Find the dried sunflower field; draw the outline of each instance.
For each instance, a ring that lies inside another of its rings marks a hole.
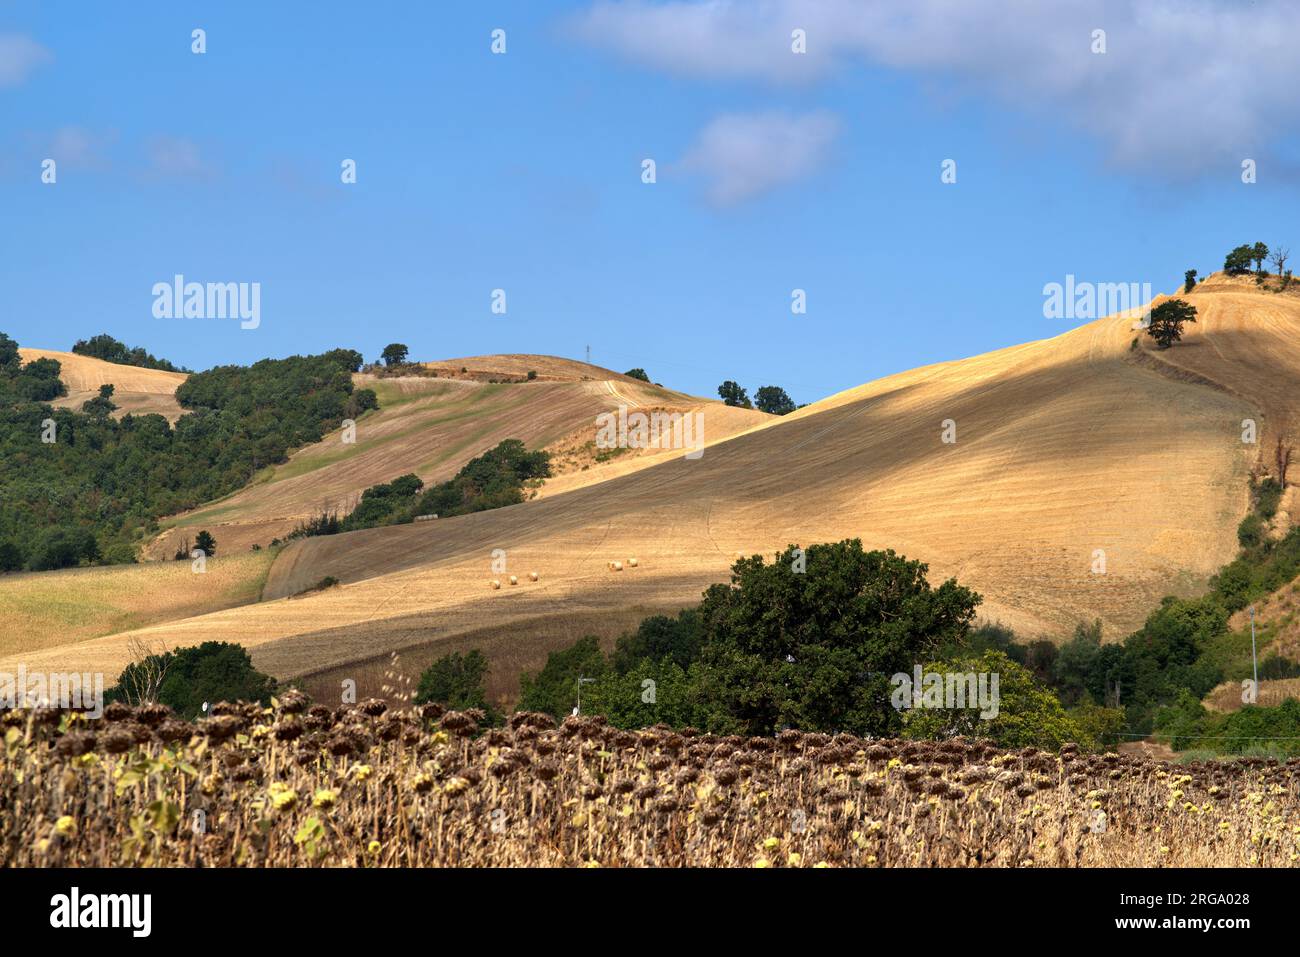
[[[195,725],[177,720],[162,706],[109,706],[100,722],[53,710],[15,710],[1,715],[5,741],[0,776],[0,861],[9,866],[594,866],[824,867],[965,866],[1292,866],[1300,849],[1300,808],[1295,796],[1300,764],[1257,759],[1183,766],[1124,756],[1001,750],[980,741],[912,742],[784,732],[774,738],[748,738],[654,729],[622,732],[596,717],[567,718],[559,727],[545,715],[515,714],[508,728],[478,730],[476,714],[425,708],[394,711],[378,700],[332,710],[291,691],[271,706],[219,705]]]

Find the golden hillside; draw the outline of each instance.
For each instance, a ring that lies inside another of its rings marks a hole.
[[[726,409],[717,401],[691,397],[574,360],[524,355],[506,355],[444,360],[426,367],[444,370],[438,377],[354,375],[355,387],[375,389],[381,406],[358,419],[354,443],[345,444],[342,429],[294,453],[286,463],[271,469],[260,480],[219,501],[167,521],[167,530],[148,547],[150,558],[170,558],[184,539],[192,540],[201,528],[212,532],[224,554],[248,551],[254,543],[265,546],[323,511],[350,511],[366,488],[413,472],[428,484],[450,479],[465,463],[509,438],[521,439],[531,448],[573,445],[577,435],[588,441],[595,436],[597,415],[623,406],[684,410],[708,408],[716,419],[713,437],[729,435],[772,418],[754,410]],[[651,452],[556,477],[565,489],[589,483],[654,460]],[[523,381],[528,371],[537,371],[537,380]]]
[[[114,384],[113,402],[120,408],[114,415],[158,413],[173,423],[185,412],[175,400],[174,393],[187,377],[186,373],[176,373],[111,363],[98,359],[60,351],[20,348],[19,353],[24,364],[39,358],[51,358],[61,363],[60,377],[67,386],[68,395],[54,401],[52,405],[79,410],[84,402],[97,395],[101,385]]]
[[[838,394],[787,417],[711,445],[697,462],[673,455],[644,469],[509,508],[450,519],[294,542],[276,561],[267,594],[288,596],[330,574],[346,584],[308,597],[276,600],[141,630],[138,636],[175,646],[218,638],[252,646],[257,665],[280,677],[356,673],[396,648],[411,658],[475,645],[510,651],[512,660],[539,661],[553,644],[588,632],[609,635],[640,614],[692,604],[709,583],[725,580],[735,555],[852,536],[930,562],[932,579],[953,575],[985,595],[984,616],[1011,624],[1025,636],[1063,637],[1077,621],[1101,617],[1111,637],[1134,628],[1166,592],[1191,593],[1236,552],[1235,527],[1248,506],[1248,476],[1264,448],[1241,443],[1241,421],[1255,416],[1265,437],[1285,429],[1300,379],[1300,299],[1249,289],[1216,290],[1213,284],[1188,296],[1201,313],[1183,344],[1156,355],[1127,318],[1105,318],[1046,340],[902,373]],[[113,670],[123,663],[124,635],[47,653],[50,661]],[[492,550],[503,549],[520,585],[490,589]],[[607,562],[634,557],[639,565],[612,573]],[[945,419],[956,425],[956,443],[942,442]],[[1276,381],[1256,382],[1261,367]]]

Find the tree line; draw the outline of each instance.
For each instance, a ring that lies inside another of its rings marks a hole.
[[[353,390],[350,371],[361,363],[354,350],[334,350],[323,355],[264,360],[247,367],[228,365],[192,375],[177,390],[176,399],[187,412],[172,426],[159,414],[110,416],[111,392],[106,390],[77,411],[47,404],[66,393],[57,359],[38,359],[23,365],[16,341],[0,332],[0,571],[56,569],[78,564],[134,562],[139,544],[157,531],[157,520],[222,496],[242,487],[261,469],[284,461],[292,449],[317,441],[343,421],[379,406],[373,390]]]

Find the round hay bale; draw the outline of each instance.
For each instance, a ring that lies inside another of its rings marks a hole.
[[[612,566],[614,571],[618,572],[623,570],[623,563],[620,561],[613,561]]]
[[[537,571],[532,571],[529,576],[530,580],[534,582],[539,581],[539,575]]]
[[[502,586],[499,580],[493,579],[495,580],[491,580],[490,584],[493,589],[498,589]]]
[[[628,566],[633,568],[638,566],[638,560],[634,557],[628,559]]]
[[[518,584],[517,576],[511,575],[509,578],[509,584],[513,586]]]

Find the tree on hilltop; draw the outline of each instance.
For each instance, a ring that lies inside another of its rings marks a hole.
[[[732,380],[727,380],[718,387],[718,393],[723,400],[725,405],[734,407],[749,408],[753,407],[745,389]]]
[[[397,343],[393,343],[386,346],[381,353],[381,360],[389,367],[406,363],[409,352],[407,345]]]
[[[783,388],[776,386],[763,386],[757,390],[755,398],[756,407],[761,411],[775,415],[786,415],[795,410],[795,404]]]
[[[1249,245],[1241,245],[1236,247],[1225,257],[1224,270],[1226,274],[1235,276],[1248,274],[1251,270],[1251,265],[1254,259],[1254,248]]]
[[[1253,245],[1251,256],[1255,264],[1255,271],[1257,275],[1263,275],[1263,263],[1269,255],[1269,247],[1262,242],[1258,242]]]

